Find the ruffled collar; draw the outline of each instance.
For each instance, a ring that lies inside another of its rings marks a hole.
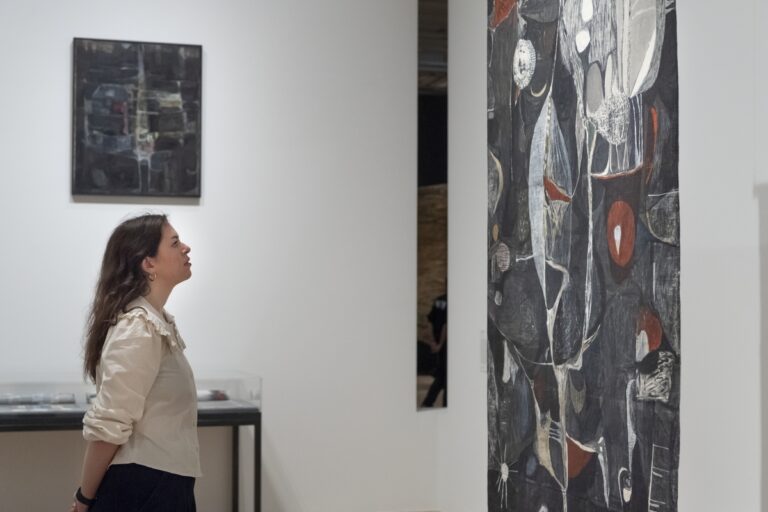
[[[175,317],[164,310],[160,313],[142,296],[130,302],[126,307],[126,315],[140,315],[145,316],[147,320],[159,334],[165,338],[171,347],[177,347],[185,350],[186,346],[175,324]]]

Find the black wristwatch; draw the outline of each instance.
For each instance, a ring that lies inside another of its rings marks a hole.
[[[90,507],[96,502],[96,498],[94,498],[90,499],[85,497],[82,493],[81,488],[78,488],[75,494],[75,499],[82,504],[87,506]]]

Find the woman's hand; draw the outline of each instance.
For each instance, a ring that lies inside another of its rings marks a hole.
[[[76,500],[74,500],[68,512],[86,512],[90,509],[89,508],[88,506],[81,503]]]

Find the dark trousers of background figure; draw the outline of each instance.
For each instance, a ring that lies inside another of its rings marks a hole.
[[[447,341],[437,355],[437,361],[434,374],[435,378],[429,389],[427,394],[422,403],[422,407],[432,407],[434,404],[441,390],[444,390],[444,398],[443,402],[446,407],[448,403],[447,390]]]
[[[110,465],[97,492],[96,503],[90,508],[89,512],[196,512],[194,492],[195,479],[166,472],[136,464]]]

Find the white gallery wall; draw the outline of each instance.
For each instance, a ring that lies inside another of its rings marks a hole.
[[[768,460],[768,369],[768,349],[760,346],[768,342],[768,320],[760,320],[768,305],[768,172],[764,155],[768,130],[762,127],[768,113],[766,57],[768,7],[756,1],[722,3],[707,1],[677,1],[678,21],[680,164],[682,258],[682,376],[679,510],[686,512],[768,511]],[[441,512],[484,511],[487,497],[486,376],[480,370],[480,338],[486,324],[485,310],[487,193],[486,176],[486,1],[449,0],[449,278],[451,299],[449,381],[452,403],[440,420],[437,497]]]
[[[110,231],[125,215],[148,208],[164,210],[192,250],[193,278],[176,289],[167,307],[175,315],[186,341],[191,365],[200,373],[232,369],[263,376],[263,510],[274,512],[435,510],[437,415],[415,413],[416,151],[416,3],[412,0],[257,1],[139,0],[128,5],[89,0],[0,2],[0,326],[0,381],[46,379],[63,374],[78,375],[81,333],[103,248]],[[74,200],[70,197],[71,41],[75,37],[202,44],[204,49],[202,199],[194,201]],[[64,510],[77,480],[82,449],[78,432],[43,434],[0,434],[0,510]],[[227,510],[229,434],[223,429],[203,433],[204,478],[199,482],[200,511]],[[240,489],[248,495],[247,473]]]

